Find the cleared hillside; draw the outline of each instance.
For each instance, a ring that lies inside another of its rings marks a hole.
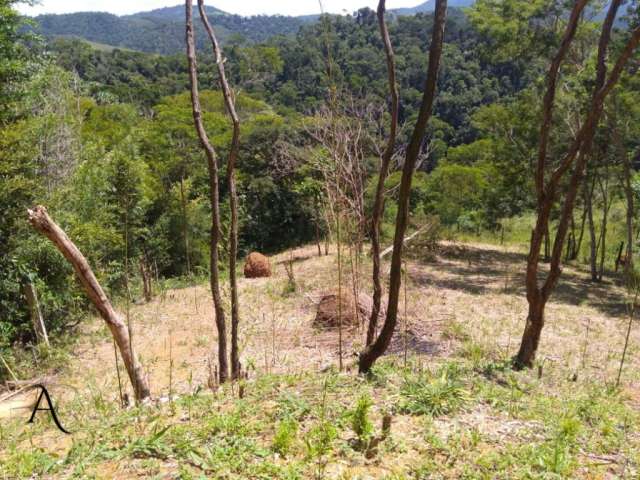
[[[517,373],[507,367],[521,334],[526,307],[519,274],[525,257],[518,250],[475,244],[445,244],[441,254],[432,262],[409,261],[407,300],[390,352],[368,380],[349,370],[337,372],[338,331],[312,328],[317,299],[335,288],[336,256],[317,256],[315,246],[286,252],[272,259],[275,271],[273,278],[241,281],[243,328],[243,360],[250,376],[245,382],[211,390],[209,361],[215,337],[209,291],[205,285],[162,290],[152,302],[131,307],[134,340],[147,366],[156,403],[138,408],[118,408],[118,380],[113,363],[113,344],[100,321],[91,323],[77,348],[51,382],[64,424],[74,435],[65,437],[41,414],[35,428],[23,425],[26,412],[3,424],[2,474],[10,478],[52,477],[133,478],[380,478],[393,479],[426,478],[635,478],[639,468],[640,382],[637,352],[640,337],[634,332],[629,360],[623,372],[623,389],[613,388],[625,331],[625,293],[611,282],[591,285],[585,272],[568,268],[548,313],[548,326],[540,351],[543,369]],[[350,365],[362,341],[361,329],[344,331],[344,363]],[[290,291],[283,262],[293,260],[297,291]],[[384,416],[392,420],[386,436],[381,426]]]

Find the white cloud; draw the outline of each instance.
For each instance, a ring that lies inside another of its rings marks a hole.
[[[25,5],[19,5],[18,9],[23,13],[29,15],[36,15],[42,13],[67,13],[83,11],[104,11],[120,15],[134,13],[179,4],[180,0],[86,0],[72,2],[68,0],[40,0],[40,4],[32,7]],[[228,12],[243,15],[269,14],[300,15],[319,13],[321,8],[317,0],[215,0],[206,2],[207,4]],[[335,13],[351,13],[359,8],[367,6],[374,9],[377,4],[377,0],[322,0],[324,11]],[[424,0],[387,0],[387,9],[419,5]]]

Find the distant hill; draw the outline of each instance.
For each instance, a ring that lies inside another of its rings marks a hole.
[[[414,7],[392,9],[391,11],[397,15],[414,15],[418,13],[429,13],[434,11],[435,5],[435,0],[428,0]],[[475,0],[449,0],[447,3],[448,7],[452,7],[463,8],[471,6],[475,3]]]
[[[57,15],[48,14],[35,17],[36,30],[46,37],[66,37],[77,38],[108,46],[131,49],[150,53],[169,54],[184,51],[184,5],[178,5],[124,16],[119,16],[103,12],[83,12]],[[224,43],[234,36],[240,36],[251,42],[261,42],[276,35],[291,35],[296,33],[302,25],[316,21],[319,15],[308,15],[295,17],[278,15],[241,16],[228,13],[211,6],[207,6],[207,13],[215,28],[220,41]],[[435,0],[429,0],[417,6],[390,10],[397,15],[409,15],[432,12]],[[194,7],[194,18],[198,20],[196,27],[196,42],[199,49],[208,47],[205,34],[200,24],[198,10]],[[474,0],[449,0],[449,7],[465,7],[473,4]]]
[[[158,21],[184,21],[185,13],[185,9],[184,5],[177,5],[172,7],[165,7],[152,10],[150,11],[140,12],[122,17],[124,18],[145,18]],[[210,18],[220,15],[225,16],[233,16],[233,15],[211,6],[205,6],[207,14]],[[198,7],[194,6],[194,16],[199,17]]]
[[[47,37],[73,37],[116,47],[122,47],[152,53],[169,54],[184,50],[184,6],[180,5],[124,16],[118,16],[103,12],[84,12],[57,15],[49,14],[35,17],[36,31]],[[207,13],[216,30],[221,42],[226,42],[234,35],[239,35],[251,42],[260,42],[276,35],[288,35],[296,33],[301,25],[315,20],[316,16],[292,17],[277,15],[268,16],[264,15],[248,17],[233,15],[213,7],[207,7]],[[196,41],[200,49],[207,46],[204,30],[199,22],[197,7],[194,11],[194,19],[198,20]]]

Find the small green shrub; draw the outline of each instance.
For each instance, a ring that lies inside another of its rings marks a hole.
[[[330,453],[333,442],[337,437],[338,432],[335,426],[330,421],[322,421],[311,428],[305,440],[308,458],[317,458],[322,457]]]
[[[374,427],[369,417],[369,413],[373,402],[368,394],[363,394],[357,401],[355,408],[349,413],[350,420],[352,429],[356,435],[360,446],[366,446],[373,435]]]
[[[401,390],[402,399],[399,406],[401,412],[416,415],[424,415],[439,416],[449,414],[458,410],[465,402],[467,394],[458,378],[457,374],[449,369],[443,369],[439,375],[435,378],[423,375],[413,378],[406,378]]]
[[[289,418],[281,421],[277,424],[272,447],[274,451],[285,457],[290,451],[292,446],[295,441],[298,430],[298,424],[296,420],[292,418]]]
[[[447,340],[451,340],[466,341],[470,338],[467,327],[461,323],[453,320],[446,323],[442,332],[442,337]]]

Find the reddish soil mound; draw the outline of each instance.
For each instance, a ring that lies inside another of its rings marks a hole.
[[[357,305],[352,293],[343,292],[340,303],[338,300],[338,295],[332,294],[322,297],[317,307],[317,313],[314,322],[314,326],[325,328],[335,328],[339,326],[341,318],[342,326],[349,327],[357,326],[360,322],[367,323],[372,309],[372,299],[368,295],[361,293],[358,296]]]
[[[257,252],[251,252],[246,259],[244,269],[244,275],[246,278],[250,278],[271,277],[271,268],[269,260],[267,257]]]

